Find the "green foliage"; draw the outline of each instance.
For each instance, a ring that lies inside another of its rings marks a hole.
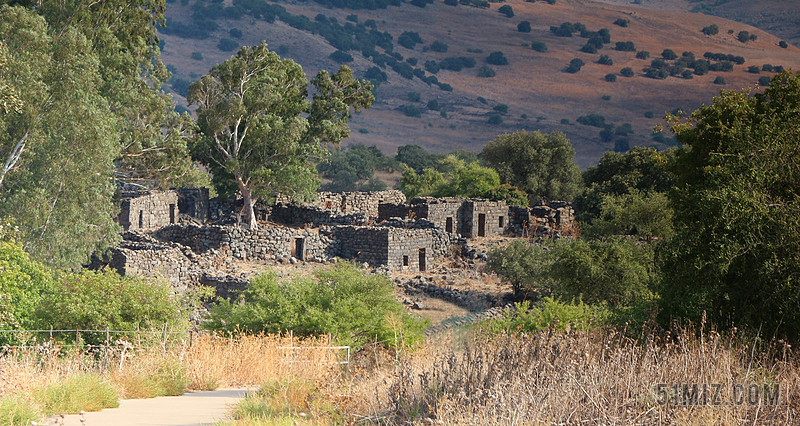
[[[490,115],[488,120],[488,124],[493,125],[498,125],[503,123],[503,119],[501,115],[499,114],[494,114]]]
[[[397,42],[402,46],[408,49],[414,49],[415,45],[424,43],[419,33],[407,31],[403,33],[398,37]]]
[[[604,128],[606,124],[604,116],[597,114],[590,114],[586,116],[580,116],[576,121],[581,124]]]
[[[503,65],[508,65],[509,62],[502,52],[498,51],[490,54],[486,59],[487,63],[500,66]]]
[[[340,50],[337,50],[332,53],[329,56],[331,59],[340,64],[348,63],[353,62],[354,58],[349,54]]]
[[[521,131],[511,134],[499,135],[483,149],[483,160],[498,172],[502,183],[508,183],[527,193],[530,201],[537,201],[541,199],[571,201],[578,194],[580,186],[580,171],[573,161],[575,152],[569,141],[562,133],[556,132],[548,134]]]
[[[554,244],[551,248],[554,259],[549,271],[555,283],[553,293],[568,300],[580,298],[590,304],[607,303],[612,307],[626,306],[642,300],[650,300],[654,298],[652,290],[658,279],[658,274],[653,257],[653,249],[647,244],[640,244],[624,238],[609,238],[604,240],[586,241],[582,239],[562,240]]]
[[[532,50],[540,52],[545,53],[548,51],[547,47],[545,43],[541,41],[540,41],[535,40],[531,41],[531,48]]]
[[[402,111],[405,116],[409,117],[420,118],[421,116],[421,112],[419,108],[413,105],[402,105],[398,108]]]
[[[607,55],[601,55],[598,61],[598,64],[607,65],[613,65],[613,60]]]
[[[194,60],[202,61],[204,59],[202,53],[198,51],[195,51],[191,53],[191,58]]]
[[[615,46],[615,50],[620,51],[627,51],[632,52],[636,51],[634,43],[630,41],[626,42],[617,42]]]
[[[308,278],[295,278],[290,282],[281,282],[274,271],[254,277],[247,289],[243,292],[244,304],[224,299],[209,310],[208,321],[204,322],[204,327],[213,330],[253,333],[285,333],[292,330],[296,336],[311,336],[332,333],[339,343],[358,347],[373,340],[377,337],[378,341],[393,339],[401,334],[407,343],[421,340],[425,323],[404,313],[401,304],[394,299],[392,283],[388,277],[380,274],[370,274],[351,263],[343,262],[326,269],[318,269]]]
[[[784,41],[783,40],[779,42],[779,47],[784,48],[788,48],[788,44]]]
[[[626,153],[606,152],[597,166],[588,168],[584,173],[583,178],[586,189],[576,201],[580,211],[579,216],[583,221],[589,221],[600,214],[604,196],[620,196],[640,192],[643,196],[651,192],[666,193],[672,186],[674,182],[674,176],[666,169],[675,151],[659,152],[653,148],[635,147]]]
[[[663,59],[668,60],[673,60],[677,59],[677,55],[673,50],[669,49],[664,49],[661,55]]]
[[[553,258],[550,254],[548,249],[529,240],[521,239],[516,239],[506,246],[495,246],[490,249],[487,256],[487,266],[489,270],[501,276],[511,283],[515,294],[526,296],[533,290],[544,290],[548,292],[553,289],[554,283],[550,274],[550,268],[553,262]]]
[[[507,205],[518,206],[528,206],[527,194],[515,187],[509,184],[501,184],[492,188],[481,196],[492,201],[505,201]]]
[[[488,325],[490,331],[494,333],[532,333],[550,327],[562,331],[567,329],[585,331],[597,329],[610,324],[612,312],[602,305],[586,305],[581,299],[576,303],[565,303],[546,296],[543,300],[531,307],[528,300],[515,304],[516,310],[502,319],[490,321]]]
[[[800,170],[796,161],[796,136],[800,130],[800,75],[785,72],[776,76],[763,94],[722,91],[710,106],[703,106],[693,112],[687,124],[672,118],[672,129],[683,146],[678,152],[673,170],[679,180],[670,198],[676,211],[675,226],[676,235],[662,255],[664,263],[664,315],[698,318],[704,310],[718,326],[757,329],[770,336],[785,336],[796,340],[800,329],[800,312],[796,308],[800,292],[796,278],[800,272],[800,207],[797,189],[800,185]]]
[[[514,16],[513,8],[509,5],[502,5],[498,10],[499,13],[503,14],[507,17],[510,18]]]
[[[112,385],[104,380],[98,374],[89,373],[73,376],[69,376],[56,382],[33,390],[32,395],[35,400],[40,401],[45,415],[62,414],[77,414],[82,411],[99,411],[105,408],[119,408],[118,396],[117,392]]]
[[[481,167],[477,161],[468,163],[452,155],[451,155],[442,160],[442,168],[447,171],[444,183],[434,190],[432,195],[441,197],[486,198],[486,195],[494,188],[500,185],[500,180],[496,171],[490,168]]]
[[[636,54],[636,58],[638,59],[647,60],[650,56],[650,55],[649,51],[638,51]]]
[[[607,75],[603,78],[608,82],[614,82],[618,79],[617,78],[616,74],[610,73],[609,74],[605,74]]]
[[[57,330],[102,330],[108,327],[112,330],[160,329],[166,324],[173,328],[185,327],[185,321],[178,301],[171,295],[172,289],[168,284],[156,284],[132,277],[122,277],[112,271],[90,271],[86,270],[79,273],[66,273],[59,277],[43,295],[36,305],[34,315],[36,324],[43,329],[53,328]],[[89,344],[102,344],[105,340],[105,335],[87,334],[81,338]],[[63,340],[72,341],[76,338],[74,333],[61,336]]]
[[[579,58],[575,58],[570,61],[570,65],[566,68],[566,72],[571,73],[575,73],[579,72],[581,68],[585,65],[584,61]]]
[[[666,194],[661,192],[654,192],[640,193],[634,190],[630,193],[621,195],[612,195],[606,194],[601,196],[599,215],[589,224],[582,226],[582,234],[590,238],[618,235],[633,235],[641,237],[648,237],[669,238],[673,235],[672,220],[674,215]]]
[[[415,92],[413,91],[407,93],[408,100],[412,102],[420,102],[421,98],[421,94],[419,92]]]
[[[508,111],[508,106],[505,104],[498,104],[492,108],[494,109],[494,110],[502,114],[506,114]]]
[[[38,408],[32,402],[25,398],[17,396],[0,397],[0,424],[11,426],[23,426],[30,425],[37,421],[42,417]]]
[[[485,65],[478,69],[478,71],[477,76],[480,77],[485,78],[489,78],[493,77],[497,74],[496,73],[491,67]]]
[[[239,39],[240,38],[244,35],[243,34],[241,30],[237,28],[232,28],[229,30],[229,34],[231,37]]]
[[[700,31],[706,35],[715,35],[719,33],[719,28],[716,24],[712,24],[704,28]]]
[[[449,57],[444,59],[439,62],[439,68],[458,72],[465,68],[470,68],[475,67],[476,63],[475,59],[466,57]]]
[[[750,73],[752,73],[757,74],[761,72],[761,68],[755,65],[751,65],[753,66],[748,67],[747,71]]]
[[[751,34],[747,31],[740,31],[737,35],[737,40],[738,40],[743,43],[745,43],[751,40]]]
[[[226,38],[222,38],[217,45],[218,49],[224,52],[230,52],[236,50],[239,46],[239,45],[236,41]]]
[[[400,190],[406,195],[407,199],[422,196],[426,196],[430,195],[445,183],[443,175],[432,168],[425,168],[423,172],[419,175],[412,167],[408,167],[404,172],[399,184]]]
[[[622,27],[627,27],[630,22],[628,19],[620,18],[618,18],[618,19],[614,21],[614,24],[619,26]]]
[[[527,33],[531,32],[531,26],[529,21],[521,21],[518,25],[517,27],[519,32]]]
[[[771,81],[769,77],[765,76],[761,76],[763,77],[759,77],[757,84],[764,87],[771,85]]]
[[[432,168],[433,169],[437,168],[440,161],[443,157],[442,155],[438,154],[429,153],[421,147],[417,145],[406,145],[398,147],[395,159],[398,163],[402,163],[413,169],[418,173],[422,173],[424,169]]]
[[[431,51],[443,53],[448,51],[449,46],[445,43],[437,40],[433,42],[430,46]]]
[[[213,67],[209,74],[189,86],[189,103],[197,105],[198,125],[203,135],[192,146],[192,155],[210,169],[220,185],[222,195],[234,183],[243,197],[248,226],[252,229],[258,228],[252,206],[257,198],[267,198],[279,193],[301,199],[312,197],[319,183],[316,169],[308,158],[325,159],[329,153],[327,143],[337,144],[349,134],[348,122],[352,108],[357,112],[362,108],[368,108],[374,100],[371,84],[354,78],[350,69],[343,65],[333,76],[323,70],[310,80],[315,92],[308,102],[308,82],[300,66],[291,60],[282,59],[262,42],[258,47],[240,49],[236,56]]]
[[[478,97],[477,100],[483,104],[487,104],[488,103],[486,99],[482,97]]]
[[[585,44],[580,50],[582,52],[590,54],[594,54],[597,53],[597,48],[594,44],[590,43]]]
[[[394,170],[398,165],[394,159],[386,156],[375,146],[366,147],[362,144],[355,144],[345,150],[333,152],[327,161],[318,164],[317,169],[323,177],[331,181],[323,185],[324,190],[336,192],[351,191],[368,191],[383,190],[387,187],[385,183],[374,178],[374,170]]]
[[[633,77],[635,74],[632,68],[628,67],[626,67],[620,70],[620,74],[625,77]]]
[[[31,314],[52,285],[52,279],[44,265],[30,259],[29,255],[23,251],[22,245],[11,240],[7,241],[0,237],[0,293],[0,329],[4,330],[25,329],[33,329],[34,321]],[[0,345],[20,343],[12,333],[0,333]]]

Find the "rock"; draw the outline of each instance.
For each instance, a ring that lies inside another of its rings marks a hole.
[[[424,309],[422,304],[419,302],[414,302],[411,307],[411,309],[417,310],[421,310]]]

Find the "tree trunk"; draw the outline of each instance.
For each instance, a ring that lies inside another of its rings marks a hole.
[[[250,190],[239,175],[236,175],[235,178],[239,189],[242,195],[244,203],[244,208],[246,212],[247,216],[247,225],[249,229],[253,230],[258,229],[258,225],[255,217],[253,205],[254,205],[254,201],[252,198]]]

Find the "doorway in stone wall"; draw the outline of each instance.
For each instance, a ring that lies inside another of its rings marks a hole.
[[[424,248],[420,248],[419,251],[419,271],[425,271],[426,269],[426,249]]]
[[[304,260],[304,238],[295,238],[292,247],[292,256],[299,260]]]
[[[143,211],[141,210],[139,210],[138,221],[138,227],[139,229],[143,229],[144,227],[143,215]]]
[[[174,204],[169,204],[169,221],[170,225],[175,223],[176,215],[176,205]]]
[[[446,232],[448,233],[452,233],[453,231],[453,218],[451,217],[447,217],[446,220]]]
[[[485,235],[486,221],[486,215],[484,214],[479,214],[478,219],[478,236],[480,237],[484,237]]]

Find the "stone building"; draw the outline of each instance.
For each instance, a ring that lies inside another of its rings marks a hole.
[[[399,190],[387,190],[385,191],[355,192],[321,192],[317,194],[317,200],[308,204],[309,207],[314,207],[331,212],[337,215],[346,215],[350,214],[363,213],[367,219],[378,217],[378,206],[382,203],[405,203],[406,199],[405,195]],[[292,204],[291,199],[287,197],[278,197],[277,202],[281,204]]]
[[[179,195],[175,190],[163,191],[151,190],[147,191],[122,191],[121,209],[118,218],[118,222],[122,227],[124,231],[135,230],[147,231],[154,230],[167,225],[177,223],[179,213],[178,206]]]
[[[449,235],[429,222],[430,226],[409,228],[389,226],[376,226],[366,227],[344,226],[337,227],[333,230],[333,234],[339,245],[338,249],[339,255],[343,258],[367,263],[373,266],[385,265],[392,270],[424,271],[433,263],[433,259],[446,256],[450,250],[451,242]]]
[[[379,220],[387,220],[393,217],[427,219],[450,234],[466,238],[484,237],[502,235],[508,226],[508,206],[502,201],[492,201],[476,199],[450,198],[439,199],[426,197],[413,199],[407,204],[394,204],[386,203],[379,206]]]

